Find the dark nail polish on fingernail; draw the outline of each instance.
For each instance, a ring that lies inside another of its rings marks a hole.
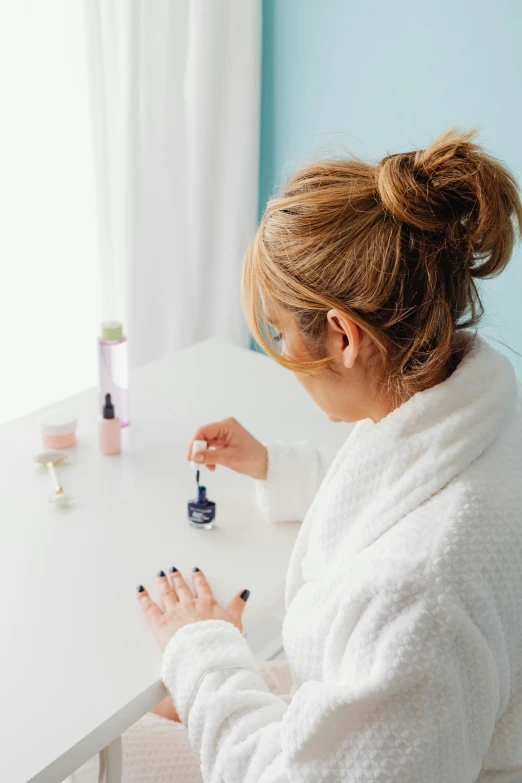
[[[197,567],[195,567],[191,570],[193,570],[193,572],[198,572],[201,570]]]
[[[144,592],[144,587],[142,585],[138,585],[136,589],[137,589],[137,592],[142,593],[140,592]]]
[[[250,591],[247,589],[246,589],[241,593],[240,598],[245,602],[247,601],[250,595]]]
[[[173,566],[169,569],[170,573],[175,573],[179,570],[175,567]]]
[[[161,571],[158,571],[157,576],[160,577],[165,577],[165,572],[163,570],[159,570]]]

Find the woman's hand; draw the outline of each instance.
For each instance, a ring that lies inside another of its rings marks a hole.
[[[163,650],[179,628],[202,620],[219,619],[230,622],[242,631],[241,619],[245,604],[250,594],[248,590],[239,591],[224,609],[218,604],[204,575],[198,568],[192,574],[195,596],[180,573],[175,568],[170,570],[168,577],[161,570],[156,577],[163,610],[153,601],[143,586],[138,586],[138,600]]]
[[[248,475],[255,479],[266,479],[268,458],[266,448],[233,418],[228,418],[221,421],[212,423],[199,428],[192,438],[187,455],[188,460],[192,460],[192,445],[195,440],[205,440],[210,448],[206,450],[197,452],[194,456],[194,461],[198,464],[205,465],[211,470],[215,470],[216,465],[223,465],[237,472]]]

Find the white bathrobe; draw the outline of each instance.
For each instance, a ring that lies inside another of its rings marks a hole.
[[[163,660],[163,677],[201,763],[204,782],[250,783],[356,781],[415,783],[522,782],[522,416],[513,369],[509,361],[478,337],[471,350],[448,381],[416,395],[378,423],[359,421],[329,467],[311,444],[270,445],[268,477],[259,488],[267,514],[273,521],[304,518],[289,565],[283,638],[295,685],[289,702],[269,692],[244,636],[225,621],[205,621],[183,627],[168,644]]]

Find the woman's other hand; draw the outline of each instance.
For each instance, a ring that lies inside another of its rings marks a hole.
[[[195,433],[190,443],[187,455],[188,460],[192,460],[192,445],[195,440],[205,440],[209,448],[195,453],[194,460],[198,465],[205,465],[211,470],[215,470],[216,465],[223,465],[237,472],[248,475],[255,479],[266,479],[268,458],[266,447],[255,438],[234,418],[229,418],[200,427]]]
[[[201,570],[195,568],[192,576],[195,595],[177,569],[171,569],[168,576],[161,570],[156,577],[162,608],[151,599],[146,589],[140,585],[137,594],[139,602],[159,644],[163,650],[177,630],[186,625],[205,620],[218,619],[228,621],[242,631],[242,614],[249,595],[249,590],[242,590],[233,597],[225,609],[218,604],[206,579]]]
[[[181,722],[178,714],[173,704],[172,700],[170,696],[169,696],[164,699],[150,711],[155,714],[169,720],[176,722]]]

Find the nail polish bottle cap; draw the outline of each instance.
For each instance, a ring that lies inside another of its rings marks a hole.
[[[115,419],[115,413],[114,406],[112,402],[110,394],[105,394],[105,404],[103,408],[103,419]]]
[[[207,450],[207,442],[203,440],[195,440],[192,445],[192,458],[198,451]],[[191,463],[193,470],[200,470],[200,465],[192,460]]]

